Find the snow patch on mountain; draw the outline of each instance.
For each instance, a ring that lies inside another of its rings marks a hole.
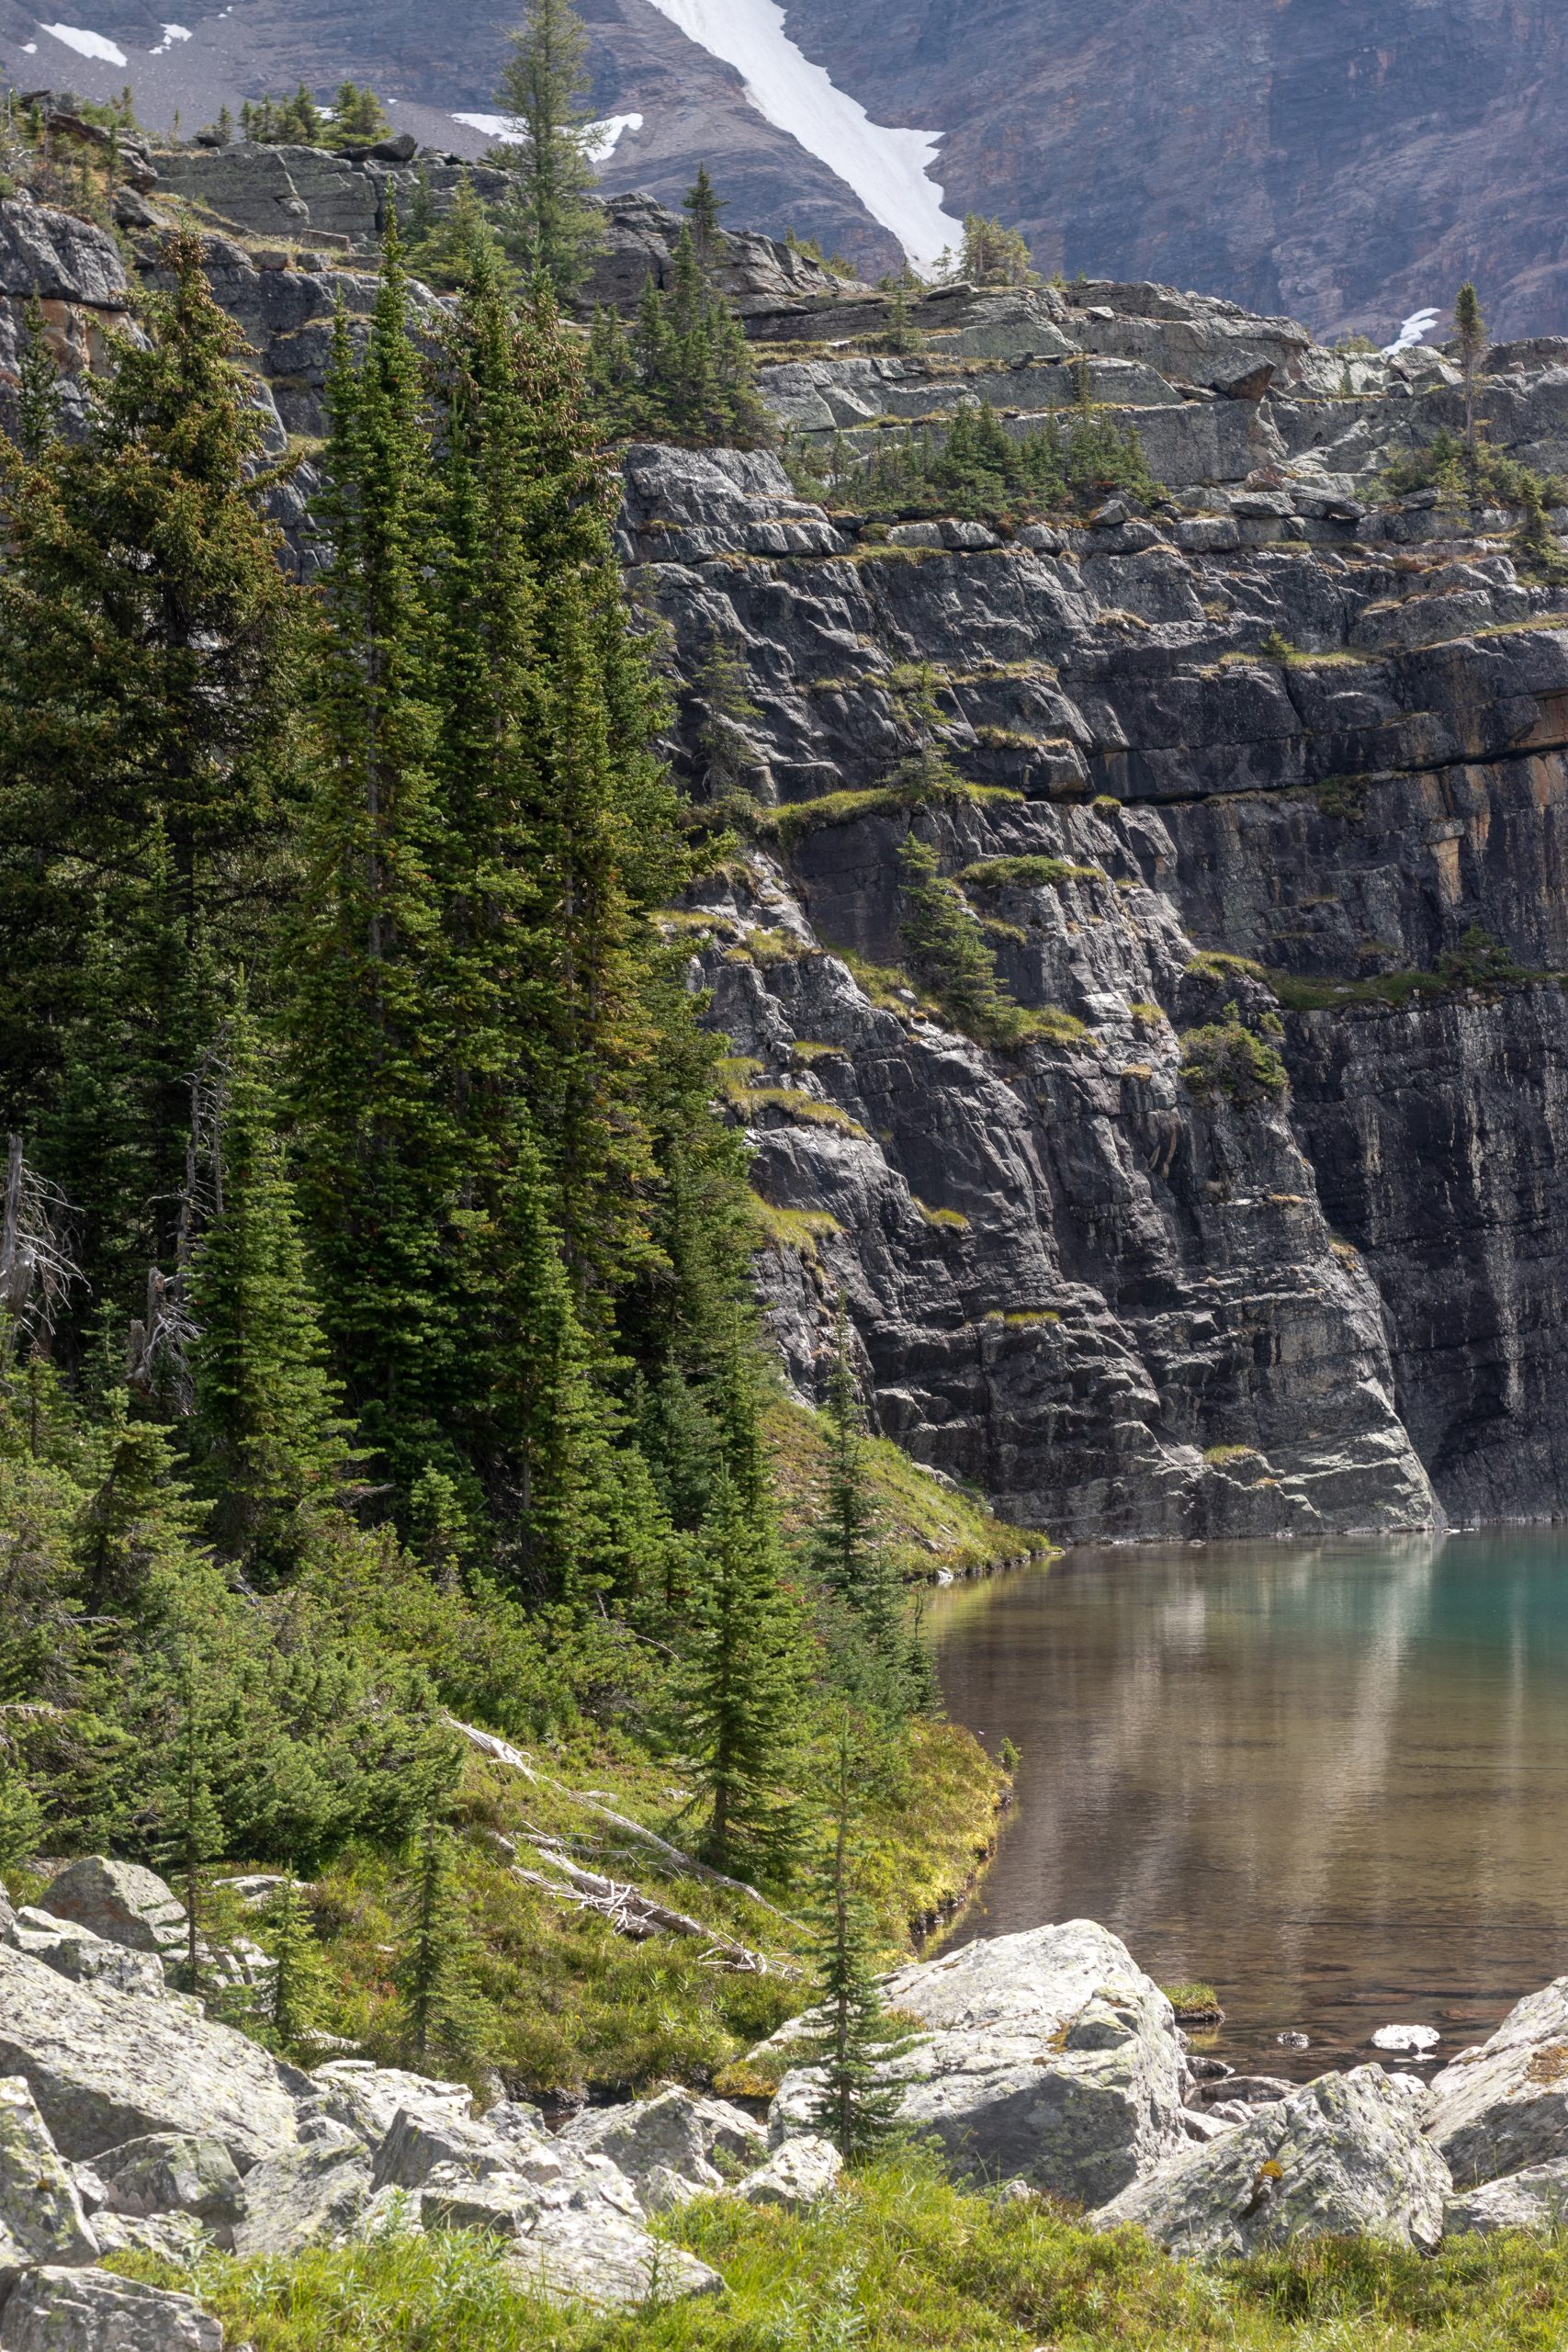
[[[1426,335],[1438,324],[1441,313],[1436,308],[1427,308],[1412,314],[1403,322],[1398,338],[1382,351],[1382,356],[1391,357],[1422,344]]]
[[[191,29],[176,23],[164,23],[162,28],[164,39],[148,53],[154,56],[164,53],[172,48],[175,43],[189,41],[193,38]]]
[[[613,154],[624,132],[641,130],[645,118],[639,113],[628,113],[594,121],[585,126],[585,149],[590,162],[600,165]],[[516,117],[489,113],[454,112],[451,119],[497,141],[513,141],[520,136],[524,126]]]
[[[123,69],[129,62],[125,51],[111,40],[92,31],[57,23],[40,25],[40,29],[85,58],[106,62]]]
[[[929,175],[942,134],[874,125],[861,104],[835,87],[824,69],[811,62],[784,31],[784,12],[775,0],[652,0],[652,5],[694,41],[742,74],[749,101],[766,120],[784,130],[849,185],[873,217],[897,238],[914,265],[930,268],[945,250],[962,242],[962,224],[942,210],[943,188]]]

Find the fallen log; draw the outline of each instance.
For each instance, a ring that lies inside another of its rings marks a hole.
[[[558,1853],[542,1849],[544,1860],[561,1876],[557,1880],[517,1864],[513,1872],[521,1881],[553,1897],[604,1917],[618,1932],[638,1941],[661,1932],[704,1940],[710,1947],[704,1956],[705,1962],[739,1973],[793,1976],[800,1973],[792,1962],[773,1961],[695,1919],[641,1894],[637,1888],[595,1872],[585,1871]]]

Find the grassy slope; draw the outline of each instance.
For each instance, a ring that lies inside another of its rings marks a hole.
[[[682,1846],[687,1792],[671,1767],[637,1736],[581,1723],[572,1736],[527,1749],[535,1779],[475,1756],[468,1768],[459,1811],[468,1893],[483,1944],[482,1984],[498,2018],[492,2057],[517,2095],[580,2094],[640,2088],[665,2077],[745,2089],[734,2062],[805,2003],[807,1932],[797,1921],[672,1868],[567,1793],[589,1794]],[[935,1721],[915,1725],[898,1776],[869,1820],[868,1892],[879,1908],[888,1962],[908,1953],[912,1930],[956,1901],[991,1846],[1007,1777],[964,1729]],[[388,2064],[400,2060],[398,2006],[390,1979],[398,1931],[395,1869],[384,1856],[354,1853],[324,1871],[312,1902],[337,1990],[326,2024]],[[909,1577],[966,1576],[1046,1549],[1042,1539],[1002,1525],[973,1499],[922,1473],[890,1443],[869,1449],[884,1531]],[[512,1864],[548,1871],[532,1838],[539,1833],[569,1842],[578,1865],[617,1880],[767,1956],[768,1974],[740,1973],[713,1965],[704,1941],[664,1934],[634,1943],[595,1914],[559,1903],[518,1881]],[[769,1435],[787,1537],[796,1538],[812,1521],[826,1456],[817,1416],[781,1398],[769,1411]]]
[[[1562,2241],[1457,2239],[1432,2258],[1332,2240],[1209,2271],[1168,2259],[1131,2231],[1099,2236],[1041,2199],[999,2206],[945,2185],[929,2161],[913,2153],[885,2157],[809,2219],[705,2199],[660,2227],[712,2264],[728,2282],[723,2297],[616,2318],[555,2312],[512,2289],[498,2248],[476,2239],[418,2240],[243,2266],[212,2258],[195,2282],[234,2341],[265,2352],[355,2352],[362,2346],[419,2346],[419,2352],[514,2352],[548,2346],[564,2352],[891,2352],[926,2346],[1017,2352],[1142,2347],[1157,2352],[1517,2352],[1558,2351],[1568,2339],[1568,2263]],[[175,2274],[143,2261],[130,2267],[176,2284]]]

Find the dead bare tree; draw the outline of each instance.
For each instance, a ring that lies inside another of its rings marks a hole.
[[[8,1142],[3,1213],[0,1216],[0,1304],[10,1345],[20,1336],[34,1347],[46,1347],[52,1337],[57,1312],[71,1289],[85,1279],[72,1257],[65,1238],[73,1212],[66,1196],[28,1165],[21,1137],[13,1134]]]

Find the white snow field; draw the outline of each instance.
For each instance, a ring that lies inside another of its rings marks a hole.
[[[125,51],[113,41],[96,33],[57,23],[40,25],[40,29],[85,58],[104,62],[119,68],[125,68],[129,62]]]
[[[641,130],[645,118],[638,112],[607,118],[586,125],[588,159],[600,165],[613,154],[623,132]],[[450,119],[491,139],[505,140],[517,136],[522,127],[515,117],[487,113],[457,112]]]
[[[1382,351],[1382,356],[1392,356],[1420,345],[1430,331],[1438,324],[1441,313],[1436,308],[1422,310],[1407,317],[1403,322],[1398,338]]]
[[[915,266],[929,269],[947,249],[962,243],[962,224],[942,210],[942,187],[927,175],[936,157],[940,134],[874,125],[863,106],[835,87],[824,69],[809,62],[784,32],[784,14],[777,0],[652,0],[652,5],[698,45],[741,74],[749,101],[766,120],[788,133],[849,185],[875,220],[894,233]]]
[[[176,23],[164,23],[162,28],[164,39],[148,53],[154,56],[166,52],[177,42],[187,42],[194,37],[190,29]]]

